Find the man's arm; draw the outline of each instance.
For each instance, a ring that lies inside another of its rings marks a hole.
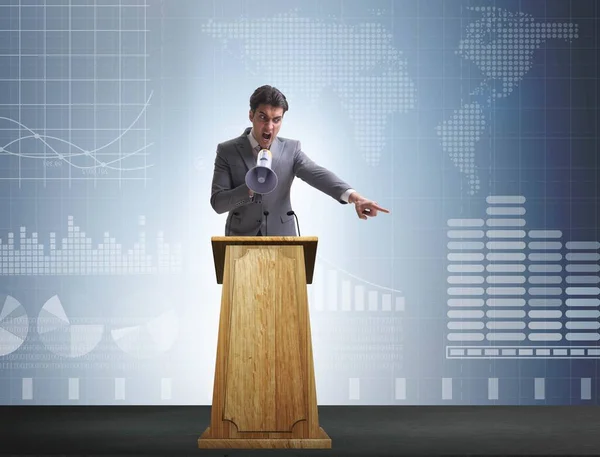
[[[313,187],[330,196],[342,204],[348,203],[341,196],[345,195],[348,190],[352,187],[342,180],[335,174],[323,167],[318,165],[307,156],[301,149],[301,144],[298,140],[294,154],[294,166],[293,170],[295,175]]]
[[[365,220],[369,217],[376,217],[379,211],[389,214],[389,210],[382,207],[375,202],[362,196],[334,174],[328,170],[316,164],[302,152],[299,140],[294,155],[294,174],[306,182],[310,185],[327,194],[341,203],[353,203],[358,217]]]
[[[210,201],[211,205],[216,212],[220,214],[230,211],[238,207],[252,202],[252,198],[250,197],[249,190],[245,183],[233,189],[229,165],[222,155],[222,150],[219,144],[217,148],[217,152],[215,160]]]

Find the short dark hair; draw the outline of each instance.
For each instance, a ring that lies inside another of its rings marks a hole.
[[[287,100],[283,93],[276,88],[269,85],[265,85],[256,89],[250,98],[250,108],[253,112],[257,109],[259,105],[264,104],[283,108],[284,114],[289,108]]]

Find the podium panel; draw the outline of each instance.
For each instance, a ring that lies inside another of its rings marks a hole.
[[[212,241],[217,275],[222,261],[222,293],[214,387],[210,425],[198,440],[199,448],[331,448],[331,440],[319,425],[318,417],[306,282],[307,266],[305,252],[313,252],[310,269],[312,275],[317,241],[315,237],[214,237]]]

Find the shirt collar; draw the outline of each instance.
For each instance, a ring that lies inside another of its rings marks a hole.
[[[251,129],[248,135],[247,135],[251,145],[253,151],[259,152],[262,148],[260,146],[258,142],[255,138],[253,134],[253,129]],[[266,149],[270,149],[271,145],[270,146]]]

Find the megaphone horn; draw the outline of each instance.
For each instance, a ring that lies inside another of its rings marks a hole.
[[[272,155],[270,151],[266,149],[262,149],[257,156],[257,165],[248,171],[245,177],[245,182],[248,188],[255,193],[262,194],[267,194],[273,191],[277,187],[278,181],[276,173],[271,169],[272,159]]]

